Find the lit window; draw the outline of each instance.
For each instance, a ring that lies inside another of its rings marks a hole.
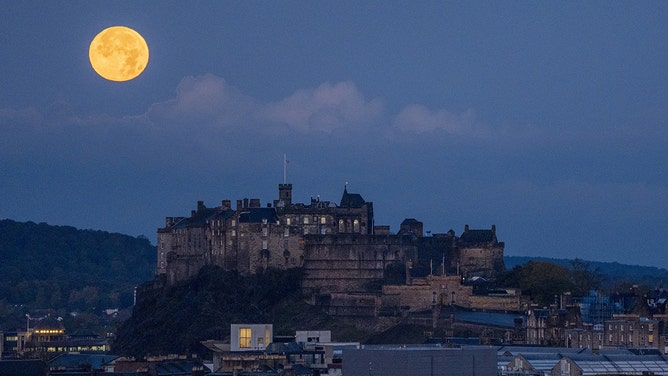
[[[355,219],[353,223],[353,227],[354,227],[353,231],[356,233],[360,232],[360,223],[358,219]]]
[[[303,223],[305,224],[309,224],[309,217],[307,216],[306,215],[303,219]]]
[[[262,248],[263,250],[267,250],[268,248],[268,242],[267,240],[263,240],[262,243]]]
[[[320,221],[321,224],[326,224],[327,222],[327,218],[325,216],[321,216]]]
[[[242,348],[250,348],[251,346],[251,328],[240,328],[239,331],[239,347]]]
[[[289,228],[285,228],[284,231],[284,236],[287,237],[289,236]]]
[[[291,218],[289,217],[287,218],[286,219],[286,223],[287,225],[291,225]]]

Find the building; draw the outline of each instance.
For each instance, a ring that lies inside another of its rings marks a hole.
[[[529,309],[526,320],[526,344],[531,345],[535,345],[557,347],[564,347],[566,339],[566,330],[579,328],[583,327],[580,319],[579,308],[574,306],[567,307],[566,309],[558,309],[555,305],[549,308],[537,309]]]
[[[360,194],[352,193],[345,186],[339,203],[313,198],[306,204],[293,202],[292,184],[278,184],[278,199],[264,205],[257,198],[237,200],[234,209],[231,200],[222,200],[220,206],[208,209],[201,200],[189,217],[167,217],[164,227],[158,229],[157,272],[169,285],[195,275],[203,265],[216,265],[226,270],[234,270],[244,274],[251,274],[270,268],[284,269],[303,268],[302,290],[312,303],[327,305],[326,309],[335,314],[358,316],[373,316],[377,314],[381,303],[376,297],[381,285],[409,284],[412,278],[423,278],[429,275],[452,276],[458,284],[461,278],[478,277],[493,278],[504,269],[503,256],[504,243],[498,241],[494,224],[491,229],[475,230],[466,225],[460,237],[452,231],[424,236],[422,223],[413,218],[404,220],[398,233],[393,235],[387,226],[375,226],[373,203],[365,200]],[[439,296],[439,300],[450,302],[451,297],[443,298]],[[370,291],[370,286],[377,286],[377,291]],[[448,293],[457,289],[448,288]]]
[[[373,235],[373,203],[365,201],[361,195],[349,193],[345,187],[339,204],[312,198],[310,204],[292,203],[292,184],[279,184],[279,199],[263,207],[258,198],[237,200],[236,209],[232,209],[231,200],[223,200],[220,206],[208,209],[202,201],[198,202],[197,209],[192,211],[190,217],[167,217],[163,228],[158,229],[157,275],[165,275],[170,283],[186,279],[197,273],[202,266],[211,264],[218,265],[227,270],[236,270],[247,275],[269,267],[284,269],[304,266],[304,237],[308,235],[329,235],[346,234]]]
[[[383,346],[381,347],[365,347],[358,349],[347,348],[343,350],[343,375],[386,375],[405,376],[472,375],[497,375],[496,353],[495,349],[484,347],[457,348],[390,346]]]
[[[230,351],[263,351],[269,343],[273,341],[273,324],[231,324]]]
[[[603,346],[617,348],[654,348],[663,350],[665,346],[664,339],[660,331],[660,319],[643,317],[633,314],[615,314],[611,320],[604,321]]]

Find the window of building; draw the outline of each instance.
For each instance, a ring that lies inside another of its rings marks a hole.
[[[303,219],[303,223],[305,224],[309,224],[309,218],[308,216],[304,216]]]
[[[320,223],[323,224],[327,224],[327,220],[326,216],[321,216],[320,219]]]
[[[653,334],[649,334],[648,337],[648,341],[649,343],[653,343],[654,338]]]
[[[267,227],[263,227],[262,230],[262,234],[263,236],[267,236],[268,234],[268,229]]]
[[[339,227],[338,231],[341,233],[344,232],[345,226],[344,228],[344,223],[343,219],[339,219],[338,224],[338,229]]]
[[[358,219],[355,219],[353,223],[353,230],[355,233],[359,233],[360,231],[360,223]]]
[[[263,250],[267,250],[268,248],[268,241],[266,240],[262,240],[262,248]]]
[[[289,235],[289,228],[286,227],[284,230],[284,237],[288,237]]]
[[[240,328],[239,331],[239,347],[242,348],[250,348],[251,346],[251,335],[252,333],[251,328]]]
[[[326,233],[326,227],[325,229],[324,227],[320,229],[320,233],[321,235],[325,235]]]
[[[289,217],[286,218],[286,223],[288,226],[291,225],[291,218]]]

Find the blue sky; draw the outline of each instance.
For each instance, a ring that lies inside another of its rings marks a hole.
[[[373,203],[377,222],[396,231],[404,217],[417,218],[433,233],[496,226],[499,239],[506,243],[506,254],[584,259],[668,267],[665,240],[668,226],[668,3],[605,1],[574,2],[445,1],[210,1],[112,2],[80,1],[36,3],[12,1],[0,5],[0,217],[155,237],[166,216],[188,215],[199,199],[214,207],[223,199],[260,198],[264,204],[277,198],[277,185],[283,181],[283,154],[289,157],[288,177],[295,201],[308,202],[313,197],[339,202],[344,185]],[[148,67],[137,79],[123,83],[105,81],[92,70],[88,61],[88,44],[99,31],[114,24],[132,27],[144,36],[151,51]]]

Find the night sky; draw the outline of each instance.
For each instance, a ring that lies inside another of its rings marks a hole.
[[[187,216],[200,199],[212,208],[225,199],[259,198],[265,204],[278,198],[277,185],[283,182],[283,155],[288,155],[287,181],[293,184],[293,201],[308,203],[312,197],[339,203],[344,186],[374,203],[376,225],[389,225],[394,232],[405,217],[422,220],[426,232],[438,233],[496,226],[498,238],[506,243],[506,255],[547,256],[668,267],[666,236],[668,232],[668,1],[590,1],[531,2],[525,1],[86,1],[46,2],[4,1],[0,7],[0,217],[146,236],[153,241],[166,216]],[[143,34],[151,53],[146,71],[131,82],[110,82],[95,74],[88,60],[88,46],[97,33],[112,25],[125,25]]]

